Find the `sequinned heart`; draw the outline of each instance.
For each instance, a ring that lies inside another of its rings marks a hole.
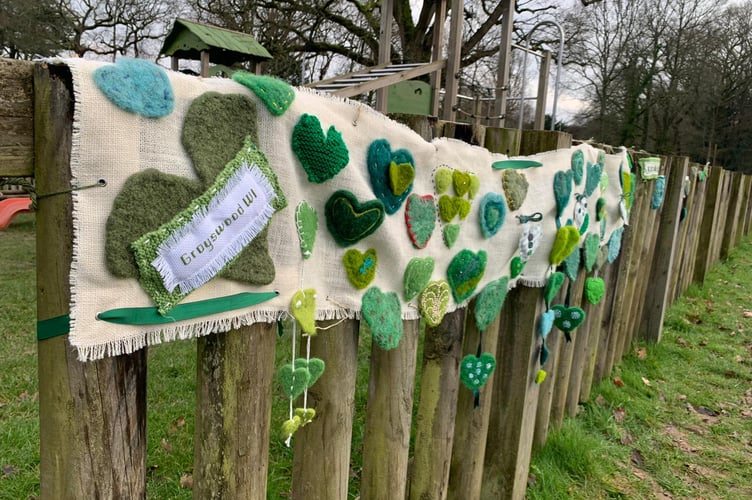
[[[340,132],[336,130],[334,126],[330,126],[325,137],[318,117],[304,113],[292,131],[292,148],[306,173],[310,182],[322,183],[336,176],[349,163],[349,152]]]
[[[303,332],[308,335],[316,335],[315,319],[316,299],[315,289],[298,290],[292,297],[290,306],[293,317],[297,320],[300,325]]]
[[[491,353],[485,352],[478,357],[474,355],[468,355],[463,358],[460,365],[460,378],[464,385],[471,390],[476,391],[480,389],[487,381],[495,369],[496,361],[494,357]]]
[[[443,280],[437,280],[429,283],[421,293],[419,299],[419,309],[423,318],[428,326],[435,327],[439,325],[444,317],[449,304],[450,292],[448,283]]]
[[[508,283],[509,279],[506,277],[502,277],[487,284],[479,293],[475,302],[474,314],[477,327],[480,331],[485,330],[498,315],[502,309],[508,290]]]
[[[382,293],[377,287],[370,287],[362,297],[362,316],[371,331],[373,339],[382,350],[396,349],[403,334],[403,327],[401,317],[401,306],[397,294],[393,292]]]
[[[344,247],[349,246],[357,242],[376,231],[383,221],[385,216],[384,206],[378,199],[360,203],[350,191],[338,190],[327,201],[325,207],[325,215],[328,229],[338,244]]]
[[[475,253],[467,249],[463,249],[453,258],[448,267],[447,272],[447,277],[455,302],[460,303],[467,299],[472,295],[483,276],[485,270],[487,259],[487,254],[483,249]]]
[[[93,72],[92,76],[99,90],[113,103],[124,110],[150,118],[160,118],[168,115],[173,112],[174,96],[170,81],[165,71],[159,66],[143,59],[119,58],[115,64],[99,67]]]
[[[430,239],[435,228],[436,220],[436,205],[433,195],[420,196],[416,194],[411,194],[407,199],[405,210],[405,217],[408,234],[415,247],[421,249],[426,247]]]
[[[391,215],[398,210],[412,189],[412,181],[405,187],[401,187],[402,192],[398,195],[393,192],[390,177],[390,169],[392,164],[410,166],[413,170],[413,177],[415,166],[412,155],[405,149],[398,149],[392,153],[390,143],[384,139],[378,139],[369,146],[367,157],[367,165],[372,187],[375,195],[383,204],[386,213]],[[402,169],[406,167],[398,167]]]
[[[411,259],[406,268],[403,279],[404,289],[404,295],[406,302],[411,300],[424,290],[429,281],[434,270],[435,263],[433,257],[419,258],[416,257]]]
[[[362,253],[356,249],[350,249],[343,255],[343,261],[350,283],[357,289],[364,289],[372,282],[375,276],[378,262],[376,250],[371,248]]]
[[[580,307],[568,307],[558,304],[551,307],[551,310],[553,310],[555,315],[554,325],[562,331],[562,332],[569,333],[576,329],[585,319],[585,313]]]
[[[585,288],[585,296],[588,301],[592,304],[597,304],[601,301],[605,294],[605,281],[601,278],[594,277],[590,277],[586,279]]]

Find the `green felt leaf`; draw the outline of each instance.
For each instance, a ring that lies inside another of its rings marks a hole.
[[[309,374],[307,388],[312,387],[315,383],[325,371],[325,363],[322,359],[313,357],[309,359],[303,358],[296,358],[294,362],[294,367],[296,371],[301,368],[307,370]]]
[[[312,254],[318,227],[318,216],[316,210],[305,201],[301,201],[296,209],[295,216],[296,225],[300,242],[301,251],[304,259],[308,259]]]
[[[541,167],[542,163],[532,160],[503,160],[492,163],[492,168],[497,169],[524,169],[532,167]]]
[[[423,258],[414,257],[409,262],[406,268],[403,280],[404,290],[404,297],[407,302],[420,294],[429,282],[434,270],[435,263],[433,257],[427,257]]]
[[[280,79],[269,76],[255,74],[243,71],[237,71],[232,75],[233,80],[245,86],[255,93],[258,98],[262,101],[269,112],[276,116],[281,116],[287,110],[294,100],[295,94],[291,86],[284,81]]]
[[[475,301],[474,314],[477,327],[481,331],[485,330],[491,324],[501,311],[507,294],[509,278],[503,277],[490,282],[479,292]]]
[[[428,326],[435,327],[439,325],[444,317],[449,304],[450,294],[449,284],[443,280],[437,280],[429,283],[420,294],[418,304],[421,315]]]
[[[346,251],[343,257],[343,261],[349,281],[356,289],[364,289],[372,282],[376,274],[378,262],[377,254],[375,249],[370,248],[363,253],[356,249],[350,249]]]
[[[510,264],[510,276],[513,280],[520,275],[525,266],[526,262],[522,260],[519,256],[515,256],[512,260]]]
[[[484,275],[487,259],[487,254],[484,250],[480,250],[476,253],[464,248],[453,258],[448,267],[447,272],[447,277],[455,302],[460,303],[472,296],[478,284]]]
[[[575,250],[570,253],[564,260],[561,265],[563,271],[570,281],[574,282],[576,280],[581,260],[581,253]]]
[[[411,194],[407,199],[405,209],[405,218],[408,234],[415,248],[421,249],[426,247],[435,229],[437,208],[434,197],[431,195],[420,196],[416,194]]]
[[[308,369],[303,367],[293,369],[292,364],[285,364],[278,370],[278,380],[283,391],[289,398],[295,398],[302,394],[308,386],[311,376],[311,375]]]
[[[603,165],[600,163],[596,163],[595,165],[588,163],[587,168],[587,175],[584,193],[586,197],[590,197],[600,185],[602,173]]]
[[[325,214],[327,227],[337,243],[345,247],[356,243],[376,231],[385,218],[385,212],[383,204],[378,200],[373,200],[361,203],[350,191],[338,190],[330,197],[325,206]]]
[[[584,265],[587,271],[591,272],[595,265],[600,245],[600,238],[598,234],[590,233],[585,237],[583,251],[584,249]]]
[[[550,304],[559,291],[564,282],[566,277],[563,272],[558,272],[558,271],[551,274],[546,284],[544,294],[546,304]]]
[[[580,185],[583,179],[585,162],[584,154],[582,150],[577,150],[572,153],[571,162],[571,170],[573,174],[573,179],[576,185]]]
[[[443,227],[443,237],[445,244],[448,248],[452,248],[456,241],[459,235],[460,230],[460,226],[456,224],[449,224]]]
[[[469,389],[475,391],[479,390],[487,381],[493,372],[496,366],[496,362],[495,357],[490,353],[486,352],[478,356],[470,354],[463,358],[460,364],[460,379],[465,386]]]
[[[563,215],[571,196],[572,188],[572,182],[573,174],[571,170],[559,171],[554,174],[554,194],[557,207],[556,217],[559,218]]]
[[[317,183],[322,183],[336,176],[349,163],[349,152],[340,132],[336,130],[334,126],[330,126],[325,136],[319,120],[316,116],[304,113],[294,128],[292,134],[292,148],[306,173],[310,182]]]
[[[403,326],[401,318],[401,306],[397,294],[393,292],[382,292],[376,287],[370,287],[362,297],[362,316],[371,331],[373,339],[382,350],[389,350],[397,347],[403,334]]]

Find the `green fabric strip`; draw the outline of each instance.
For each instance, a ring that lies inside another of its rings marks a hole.
[[[45,340],[70,333],[70,316],[66,314],[44,320],[37,320],[37,341]]]
[[[113,309],[97,314],[97,319],[112,323],[130,325],[149,325],[170,323],[233,310],[258,304],[279,296],[278,292],[249,293],[245,292],[228,296],[209,299],[177,305],[170,310],[169,314],[164,316],[158,313],[158,307],[125,308]]]
[[[497,161],[492,164],[493,169],[525,169],[531,167],[541,167],[542,163],[536,161],[530,160],[504,160],[500,161]]]

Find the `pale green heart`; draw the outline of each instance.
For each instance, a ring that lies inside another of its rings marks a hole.
[[[447,224],[443,229],[443,237],[445,244],[448,248],[452,248],[456,241],[459,235],[460,230],[460,226],[456,224]]]
[[[285,438],[288,438],[294,434],[300,427],[302,423],[302,418],[296,415],[292,417],[294,418],[288,420],[283,423],[281,427],[282,433]]]
[[[426,286],[429,282],[432,274],[434,270],[435,262],[432,257],[420,258],[416,257],[411,259],[406,268],[403,279],[404,291],[404,296],[406,301],[410,301],[420,293]]]
[[[291,302],[291,309],[293,317],[297,320],[301,327],[303,333],[312,336],[316,334],[315,318],[316,300],[316,294],[315,289],[298,290],[292,297]]]
[[[305,201],[301,201],[296,209],[295,218],[302,254],[304,259],[308,259],[312,254],[313,249],[318,226],[317,211]]]
[[[450,222],[457,216],[459,216],[460,220],[464,220],[470,212],[472,206],[470,202],[463,198],[446,195],[439,196],[439,212],[442,219],[446,222]]]
[[[307,387],[311,387],[318,380],[325,370],[325,362],[319,358],[312,358],[308,359],[304,358],[297,358],[294,362],[294,367],[296,371],[301,368],[308,370],[309,375]]]
[[[435,327],[441,323],[448,307],[450,296],[450,288],[448,282],[441,280],[437,280],[429,283],[419,296],[419,309],[423,318],[428,326]]]
[[[298,417],[300,420],[300,426],[304,426],[313,421],[316,415],[315,409],[311,408],[295,408],[294,413],[294,417]]]
[[[448,190],[452,183],[452,172],[449,168],[441,167],[436,171],[435,176],[435,181],[436,191],[439,195],[444,193]]]
[[[603,279],[598,277],[590,277],[586,279],[585,288],[585,295],[588,301],[592,304],[597,304],[601,301],[605,294],[605,283]]]
[[[528,190],[529,184],[524,174],[519,172],[516,170],[505,170],[502,174],[502,184],[507,202],[508,207],[510,211],[514,211],[520,208],[525,200]]]

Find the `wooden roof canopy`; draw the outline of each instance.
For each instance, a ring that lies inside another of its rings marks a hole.
[[[261,62],[272,59],[271,55],[253,36],[248,34],[177,18],[161,49],[160,54],[172,57],[172,70],[178,70],[178,59],[201,60],[201,76],[209,76],[209,62],[232,68],[236,64],[246,62],[253,63],[254,71],[258,71],[258,66]]]

